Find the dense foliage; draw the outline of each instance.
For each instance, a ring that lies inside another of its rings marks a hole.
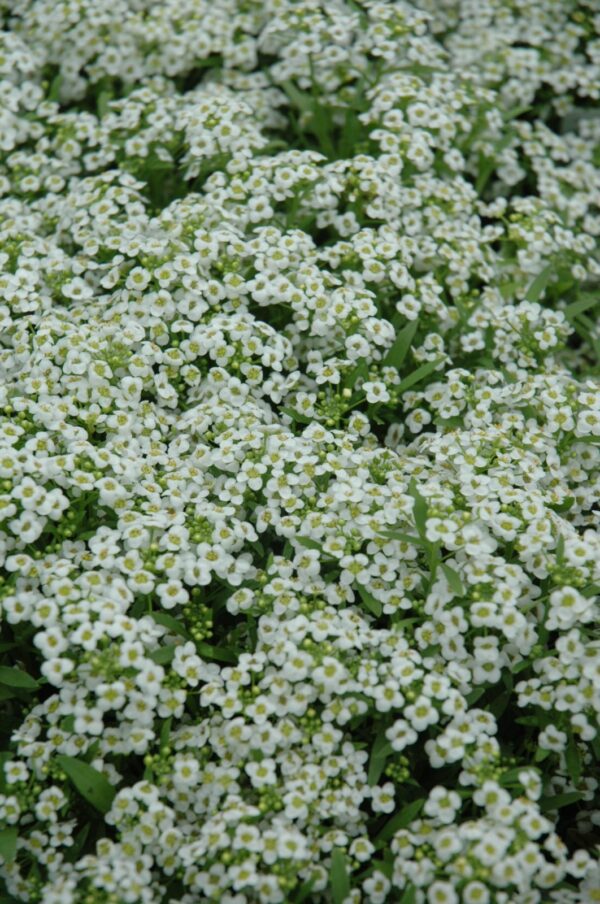
[[[51,904],[360,904],[588,904],[600,901],[599,716],[600,282],[600,11],[595,0],[392,0],[0,0],[0,707],[0,877],[5,901]]]

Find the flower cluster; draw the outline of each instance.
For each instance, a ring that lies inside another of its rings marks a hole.
[[[570,4],[549,0],[412,0],[267,0],[0,0],[0,658],[0,886],[10,900],[46,904],[362,904],[585,904],[600,900],[600,633],[600,495],[599,164],[600,19],[591,0]]]

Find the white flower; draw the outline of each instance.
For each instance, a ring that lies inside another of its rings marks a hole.
[[[73,661],[67,658],[59,658],[48,659],[42,665],[40,670],[50,683],[56,686],[60,686],[63,682],[63,677],[69,674],[73,670],[75,665]]]
[[[156,588],[156,592],[160,599],[163,608],[167,609],[171,609],[178,605],[186,603],[189,599],[189,594],[185,589],[181,581],[172,579],[165,584],[159,584]]]
[[[260,788],[266,786],[272,785],[276,783],[276,764],[273,759],[267,758],[257,762],[251,762],[246,764],[244,769],[250,778],[254,787]]]
[[[415,700],[414,704],[411,704],[404,709],[404,714],[415,731],[418,732],[425,730],[428,726],[436,723],[439,719],[439,714],[428,697],[421,695]]]
[[[538,743],[540,748],[557,752],[561,752],[566,748],[568,737],[566,733],[556,728],[553,724],[549,724],[538,734]]]
[[[177,755],[174,760],[173,765],[173,781],[176,787],[186,787],[194,785],[198,781],[200,773],[200,768],[197,760],[192,755]]]
[[[368,878],[364,881],[362,886],[367,898],[375,904],[382,904],[386,899],[391,887],[391,883],[387,877],[381,872],[377,870]]]
[[[394,785],[390,781],[381,786],[374,786],[371,795],[371,805],[374,812],[389,813],[393,812],[395,805]]]
[[[459,897],[453,885],[449,882],[437,880],[431,884],[427,892],[427,900],[428,904],[458,904]]]
[[[12,760],[7,760],[4,764],[4,776],[7,784],[13,784],[27,781],[29,775],[29,771],[23,762]]]
[[[385,384],[379,381],[367,381],[363,383],[362,388],[366,395],[367,402],[372,403],[379,403],[388,402],[391,397],[385,386]]]
[[[395,721],[393,725],[386,730],[386,736],[390,742],[393,749],[397,752],[401,752],[406,747],[414,743],[417,739],[417,733],[405,719],[400,719]]]
[[[441,786],[437,786],[432,789],[424,806],[424,813],[434,818],[441,823],[448,824],[454,820],[457,811],[460,807],[461,803],[460,797],[456,792],[448,790]]]

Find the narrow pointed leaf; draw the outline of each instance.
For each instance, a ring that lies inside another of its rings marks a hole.
[[[540,272],[540,273],[529,285],[525,293],[525,299],[530,302],[537,302],[542,295],[554,272],[554,265],[550,264]]]
[[[336,848],[332,853],[330,875],[331,892],[333,904],[341,904],[349,894],[350,890],[350,882],[347,870],[346,859],[344,852],[340,848]]]
[[[448,585],[452,591],[454,593],[459,596],[463,596],[465,592],[460,576],[453,568],[442,562],[441,567],[446,578]]]
[[[426,362],[404,379],[397,388],[398,393],[402,393],[423,380],[433,372],[440,364],[443,360],[443,358],[438,358],[434,360]]]
[[[428,544],[420,537],[393,530],[384,530],[379,532],[384,537],[406,543],[423,546]]]
[[[177,634],[185,639],[189,639],[189,634],[183,625],[174,617],[164,612],[151,612],[150,615],[156,623],[166,628],[173,633]]]
[[[571,320],[578,315],[583,313],[587,310],[596,306],[596,305],[600,306],[600,292],[596,295],[585,295],[567,306],[564,312],[567,319]]]
[[[569,806],[579,801],[583,798],[583,793],[575,791],[548,797],[543,797],[540,802],[540,809],[544,812],[560,809],[564,807]]]
[[[406,357],[409,350],[418,327],[418,320],[416,319],[407,324],[397,335],[395,341],[388,351],[383,361],[383,365],[395,367],[399,369]]]
[[[238,660],[238,654],[232,648],[218,647],[207,643],[203,641],[196,641],[195,646],[199,655],[207,659],[212,659],[235,664]]]
[[[579,750],[574,736],[570,737],[565,754],[567,770],[570,777],[575,784],[579,782],[581,775],[581,771],[582,765]]]
[[[382,614],[382,603],[378,600],[368,591],[361,584],[356,584],[357,588],[362,601],[367,609],[375,616],[378,617]]]
[[[100,772],[84,761],[74,757],[62,755],[56,758],[58,765],[68,777],[81,795],[100,812],[104,813],[109,810],[116,792],[106,777]]]
[[[400,900],[399,904],[415,904],[416,900],[416,888],[411,882],[406,888],[401,899]]]
[[[421,538],[425,536],[428,507],[427,501],[419,492],[414,479],[410,481],[409,489],[409,493],[413,496],[414,500],[413,515],[416,527]]]
[[[377,736],[374,742],[369,763],[368,778],[368,783],[371,787],[378,782],[389,756],[392,751],[392,747],[387,739],[384,731],[381,731]]]
[[[18,836],[18,831],[16,827],[11,826],[0,830],[0,855],[5,865],[12,863],[15,857],[16,853],[17,840]]]
[[[161,647],[154,651],[148,654],[150,659],[157,664],[163,665],[169,663],[173,658],[176,647],[175,645],[166,645],[168,646]]]
[[[419,798],[409,803],[393,817],[387,823],[379,833],[375,840],[378,842],[386,842],[399,830],[408,826],[417,817],[425,803],[425,798]]]
[[[5,667],[0,667],[0,683],[9,687],[24,689],[29,690],[34,690],[38,688],[38,682],[25,672],[17,668]]]

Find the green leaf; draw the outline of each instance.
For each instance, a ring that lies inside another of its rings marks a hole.
[[[311,423],[311,419],[290,408],[283,407],[281,411],[288,416],[295,422],[307,425]]]
[[[379,843],[388,841],[399,830],[405,828],[417,817],[425,803],[425,798],[418,798],[405,806],[393,817],[389,820],[376,837],[375,841]]]
[[[6,793],[9,786],[6,779],[4,768],[6,762],[12,759],[12,754],[8,751],[2,751],[0,754],[0,793]]]
[[[511,691],[506,691],[501,694],[490,704],[486,706],[486,710],[490,711],[496,719],[499,719],[506,709],[510,702],[513,695]]]
[[[415,617],[404,618],[397,621],[395,619],[393,622],[395,628],[400,628],[409,626],[417,623],[423,620],[423,616],[413,616]]]
[[[528,112],[534,108],[529,104],[527,105],[521,105],[507,110],[502,114],[505,121],[507,122],[524,114]]]
[[[305,882],[299,887],[294,895],[293,900],[294,904],[301,904],[308,899],[312,892],[315,883],[315,879],[310,879]]]
[[[518,724],[528,726],[537,726],[540,722],[540,716],[525,716],[516,718],[515,721]]]
[[[529,659],[527,659],[517,664],[512,666],[512,670],[513,674],[517,674],[521,672],[530,667],[531,663]],[[537,722],[532,723],[537,725]],[[538,719],[539,722],[539,716]]]
[[[157,664],[163,665],[172,661],[175,651],[176,645],[166,645],[168,646],[161,647],[154,651],[148,654],[150,659]]]
[[[84,761],[74,757],[62,755],[56,758],[57,763],[71,781],[79,793],[100,812],[105,813],[109,810],[116,792],[104,775]]]
[[[185,627],[174,617],[164,612],[151,612],[150,615],[156,623],[166,628],[170,631],[186,639],[190,637]]]
[[[399,370],[409,350],[418,327],[418,319],[411,321],[398,333],[394,342],[388,351],[382,362],[384,366],[392,366]]]
[[[433,372],[442,362],[445,359],[441,357],[431,361],[426,362],[418,368],[403,380],[395,390],[400,394],[423,380]]]
[[[344,381],[345,387],[352,389],[359,378],[368,379],[368,367],[366,359],[362,358],[358,362],[354,368],[349,372]]]
[[[12,691],[5,687],[0,685],[0,701],[14,699],[19,696],[18,692]]]
[[[212,659],[230,663],[236,663],[240,654],[234,649],[222,647],[216,647],[205,642],[196,640],[195,644],[198,654],[208,659]]]
[[[505,687],[508,691],[512,692],[514,685],[514,681],[513,677],[512,672],[508,671],[504,671],[502,674],[502,681]]]
[[[308,549],[317,550],[320,552],[322,551],[322,544],[312,539],[307,537],[298,536],[293,538],[295,542],[296,542]]]
[[[91,823],[87,822],[81,831],[75,836],[74,843],[70,849],[69,849],[65,859],[70,863],[74,863],[78,859],[82,852],[86,841],[91,829]]]
[[[537,302],[543,293],[555,270],[555,264],[548,264],[529,285],[525,293],[525,300],[532,302]]]
[[[38,682],[25,672],[17,668],[5,667],[0,667],[0,683],[9,687],[31,690],[36,690],[38,687]]]
[[[548,797],[542,797],[540,803],[540,809],[544,812],[557,810],[568,806],[581,800],[584,796],[582,792],[569,792],[554,796]]]
[[[522,771],[522,767],[518,766],[507,770],[500,776],[500,784],[504,787],[521,787],[521,783],[519,777],[520,772]]]
[[[70,733],[74,732],[75,716],[74,714],[70,714],[64,717],[59,723],[61,731],[65,732]]]
[[[18,828],[11,826],[0,830],[0,855],[2,858],[5,865],[13,862],[16,854],[16,850],[18,834]]]
[[[365,606],[375,617],[379,617],[382,613],[382,603],[374,597],[366,588],[359,584],[356,584],[360,596]]]
[[[105,89],[99,92],[97,100],[97,112],[98,118],[102,119],[109,110],[109,106],[114,97],[113,90]]]
[[[414,498],[413,515],[414,519],[419,535],[422,539],[425,537],[428,508],[427,500],[419,493],[415,480],[411,479],[408,492]]]
[[[377,783],[383,771],[386,761],[393,749],[391,745],[386,739],[385,731],[381,731],[377,736],[373,744],[369,763],[368,776],[368,783],[371,787]]]
[[[161,749],[167,746],[169,740],[171,729],[172,722],[172,718],[168,716],[164,721],[161,728],[159,739],[159,745]]]
[[[503,298],[508,301],[513,297],[519,285],[514,281],[510,281],[498,285],[498,288]]]
[[[410,882],[406,887],[399,904],[415,904],[416,900],[416,887]]]
[[[402,542],[422,546],[429,546],[428,542],[419,537],[393,530],[384,530],[379,532],[381,536],[382,536]]]
[[[430,571],[429,582],[425,581],[425,586],[429,589],[436,576],[438,566],[441,562],[441,547],[439,543],[430,543],[428,546],[428,566]]]
[[[57,73],[49,84],[47,96],[49,101],[54,102],[59,102],[60,97],[60,93],[62,81],[62,73]]]
[[[477,687],[472,691],[468,694],[467,694],[465,698],[469,706],[473,705],[485,692],[486,688],[481,687]]]
[[[581,759],[575,736],[571,734],[566,750],[565,754],[567,769],[568,773],[574,784],[578,784],[581,776],[581,767],[582,769]]]
[[[340,848],[335,848],[332,853],[330,873],[330,881],[333,904],[341,904],[350,893],[350,882],[347,869],[345,852]]]
[[[369,862],[369,873],[371,876],[375,870],[381,873],[391,880],[393,873],[393,861],[389,852],[384,852],[384,859],[374,859]]]
[[[445,563],[441,563],[441,567],[447,581],[449,587],[453,593],[459,596],[464,596],[465,592],[460,576],[455,570]]]
[[[360,137],[362,125],[355,110],[347,109],[345,113],[344,125],[339,148],[339,154],[340,158],[346,159],[354,155],[354,149]]]
[[[576,301],[568,305],[564,311],[566,318],[570,321],[580,314],[597,305],[600,304],[600,294],[595,294],[591,295],[585,294]]]
[[[313,115],[315,111],[315,101],[312,96],[299,89],[290,81],[286,80],[281,85],[285,93],[294,106],[304,113]]]

